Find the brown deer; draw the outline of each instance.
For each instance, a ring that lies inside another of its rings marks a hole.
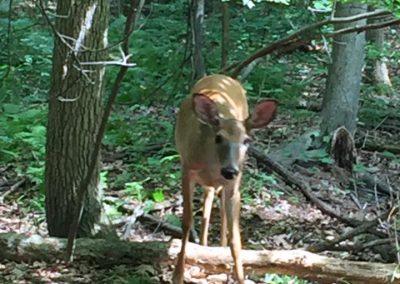
[[[242,170],[247,149],[251,140],[249,130],[266,126],[275,116],[278,103],[274,100],[264,100],[256,105],[253,114],[249,117],[246,92],[238,81],[223,75],[210,75],[198,81],[192,89],[191,94],[181,105],[177,118],[175,133],[175,142],[180,156],[182,171],[183,210],[183,234],[181,251],[179,255],[173,278],[173,284],[183,284],[183,279],[185,259],[185,250],[192,224],[192,200],[195,183],[201,185],[204,189],[203,217],[201,235],[201,245],[207,245],[208,226],[215,192],[219,192],[220,200],[221,230],[221,246],[227,246],[226,232],[228,228],[228,236],[229,244],[234,261],[236,278],[239,283],[244,283],[244,275],[242,262],[240,257],[241,245],[239,222],[240,208],[240,193],[239,189],[242,175]]]

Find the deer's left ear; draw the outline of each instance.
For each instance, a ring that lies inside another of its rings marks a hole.
[[[256,105],[252,114],[246,121],[246,128],[250,130],[251,129],[255,129],[264,127],[275,118],[277,110],[277,104],[278,104],[276,100],[268,99],[269,100],[264,100],[260,102]]]

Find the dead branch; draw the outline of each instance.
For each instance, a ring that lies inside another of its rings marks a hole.
[[[358,32],[370,29],[376,29],[391,25],[398,24],[400,20],[396,19],[377,24],[363,25],[365,26],[343,29],[330,33],[315,35],[314,31],[326,25],[330,24],[347,23],[357,21],[362,19],[380,17],[384,15],[391,15],[391,12],[380,9],[375,11],[347,17],[339,17],[335,18],[332,16],[319,22],[308,25],[289,35],[288,36],[276,41],[254,53],[246,59],[239,63],[235,63],[221,71],[228,71],[233,69],[232,73],[232,77],[237,77],[243,68],[258,58],[268,55],[284,47],[286,48],[291,45],[295,44],[299,41],[305,39],[309,40],[322,37],[332,37],[344,33]]]
[[[286,169],[277,162],[265,155],[259,150],[255,149],[254,147],[250,147],[249,154],[255,158],[256,160],[260,161],[267,167],[281,176],[286,183],[290,185],[295,186],[302,192],[304,196],[316,205],[321,211],[329,216],[336,218],[343,221],[348,224],[353,225],[357,222],[356,221],[347,217],[340,215],[337,211],[314,195],[311,190],[308,184],[304,182],[299,178],[294,176],[290,171]]]
[[[367,233],[369,229],[374,227],[378,225],[381,221],[387,219],[389,215],[392,216],[398,211],[398,208],[396,207],[382,214],[373,220],[371,221],[362,223],[361,225],[345,233],[341,236],[335,240],[325,242],[310,246],[308,250],[312,252],[319,252],[331,249],[332,248],[337,244],[341,242],[352,238],[358,235],[365,233]]]
[[[400,24],[400,19],[391,19],[391,20],[379,23],[373,24],[368,24],[363,26],[347,28],[341,29],[334,32],[323,35],[326,37],[331,37],[342,34],[355,32],[359,33],[367,30],[378,29],[383,28],[388,26]]]
[[[395,154],[400,154],[400,146],[396,145],[387,145],[378,143],[368,142],[368,141],[362,146],[362,150],[373,151],[382,152],[387,151],[391,152]]]
[[[26,179],[25,178],[17,182],[13,185],[6,191],[0,196],[0,203],[3,203],[5,198],[5,197],[19,189],[19,187],[25,183]]]
[[[181,238],[182,236],[182,229],[158,218],[150,214],[146,213],[139,217],[139,220],[149,223],[157,228],[160,228],[170,233],[170,235],[174,237]]]
[[[354,261],[350,261],[322,256],[301,250],[242,250],[241,255],[247,274],[263,275],[267,273],[277,273],[295,275],[305,279],[316,280],[320,283],[332,283],[338,280],[354,283],[400,283],[400,275],[396,270],[398,264],[388,264]],[[180,250],[181,243],[179,239],[171,242],[125,242],[118,239],[93,239],[81,238],[76,241],[76,259],[85,260],[96,263],[102,266],[108,266],[122,264],[136,265],[141,264],[166,265],[174,263]],[[66,239],[44,238],[37,235],[29,236],[12,233],[2,233],[0,237],[0,261],[9,260],[20,262],[28,262],[39,261],[54,262],[62,258],[66,245]],[[206,247],[188,242],[186,258],[188,264],[202,267],[208,273],[230,273],[233,261],[229,248],[225,247]]]
[[[342,215],[329,205],[321,200],[314,194],[310,188],[310,186],[281,165],[266,155],[265,155],[259,150],[253,147],[249,147],[249,155],[253,156],[257,160],[263,163],[267,167],[282,177],[285,182],[289,185],[294,186],[299,189],[306,198],[316,205],[318,209],[325,214],[332,217],[337,219],[353,227],[360,226],[363,222],[358,220],[347,217]],[[387,237],[384,233],[371,229],[369,232],[376,235],[380,237]]]
[[[366,186],[372,189],[375,189],[380,192],[389,196],[391,196],[393,193],[398,191],[398,190],[394,188],[393,191],[387,184],[380,180],[375,176],[372,175],[368,173],[360,173],[362,174],[358,174],[358,180],[359,180],[367,185]]]

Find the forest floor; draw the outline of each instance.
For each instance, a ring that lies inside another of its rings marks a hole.
[[[272,189],[265,185],[259,190],[252,191],[251,185],[245,188],[246,192],[242,192],[243,200],[241,220],[243,246],[248,249],[282,249],[305,248],[317,243],[322,243],[336,239],[352,228],[342,220],[328,216],[320,211],[316,205],[307,200],[296,187],[289,187],[278,175],[273,175]],[[358,161],[363,167],[353,174],[337,171],[333,165],[317,159],[299,159],[289,166],[296,177],[310,184],[313,194],[339,212],[341,216],[361,220],[372,220],[398,202],[397,191],[400,187],[400,162],[398,156],[358,148],[357,153]],[[147,265],[133,268],[122,265],[117,267],[105,268],[80,261],[72,264],[39,262],[29,263],[17,263],[9,261],[0,264],[0,283],[7,283],[142,283],[142,274],[155,283],[168,283],[173,268],[167,267],[157,270]],[[145,218],[140,218],[144,211],[161,220],[178,224],[176,216],[180,218],[182,213],[181,196],[177,189],[167,193],[149,210],[136,210],[145,207],[144,200],[128,198],[119,188],[105,188],[105,205],[116,199],[126,199],[118,209],[124,213],[112,220],[122,238],[134,241],[169,241],[172,237],[158,225],[150,222]],[[13,232],[30,235],[35,234],[47,236],[44,212],[31,205],[25,207],[27,200],[35,200],[39,188],[17,173],[12,165],[1,167],[0,189],[5,201],[0,203],[0,233]],[[396,254],[391,253],[393,247],[397,245],[392,234],[387,235],[388,242],[382,246],[362,246],[376,239],[364,232],[352,239],[343,241],[327,250],[323,254],[345,259],[381,262],[396,262]],[[261,149],[273,148],[302,135],[303,130],[316,127],[318,120],[315,116],[301,121],[301,125],[294,123],[289,113],[278,117],[268,130],[261,131],[255,144]],[[103,168],[109,169],[109,183],[116,179],[121,171],[132,162],[130,156],[114,149],[103,153],[104,159]],[[386,142],[399,141],[399,132],[377,128],[367,129],[361,125],[359,133],[369,133],[363,142],[372,137],[386,138]],[[359,184],[355,176],[360,173],[367,173],[384,183],[391,193],[382,192],[367,184]],[[210,245],[217,245],[219,240],[219,213],[217,203],[213,207],[210,235]],[[257,283],[305,283],[300,280],[284,280],[274,275],[268,275],[264,278],[252,279]],[[255,176],[263,174],[263,166],[250,156],[246,170]],[[195,224],[198,231],[201,217],[201,190],[197,190],[195,197]],[[390,231],[391,222],[382,219],[376,229],[384,233]],[[205,283],[203,279],[197,279],[195,275],[204,275],[200,271],[192,268],[193,283]],[[131,216],[138,217],[136,222],[127,226],[128,221]],[[279,135],[270,135],[279,128]],[[175,169],[180,170],[176,164]]]

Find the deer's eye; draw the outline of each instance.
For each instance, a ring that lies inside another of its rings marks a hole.
[[[216,135],[215,139],[215,143],[218,144],[222,142],[222,136],[220,135]]]
[[[249,145],[252,141],[250,138],[246,138],[243,143],[245,145]]]

